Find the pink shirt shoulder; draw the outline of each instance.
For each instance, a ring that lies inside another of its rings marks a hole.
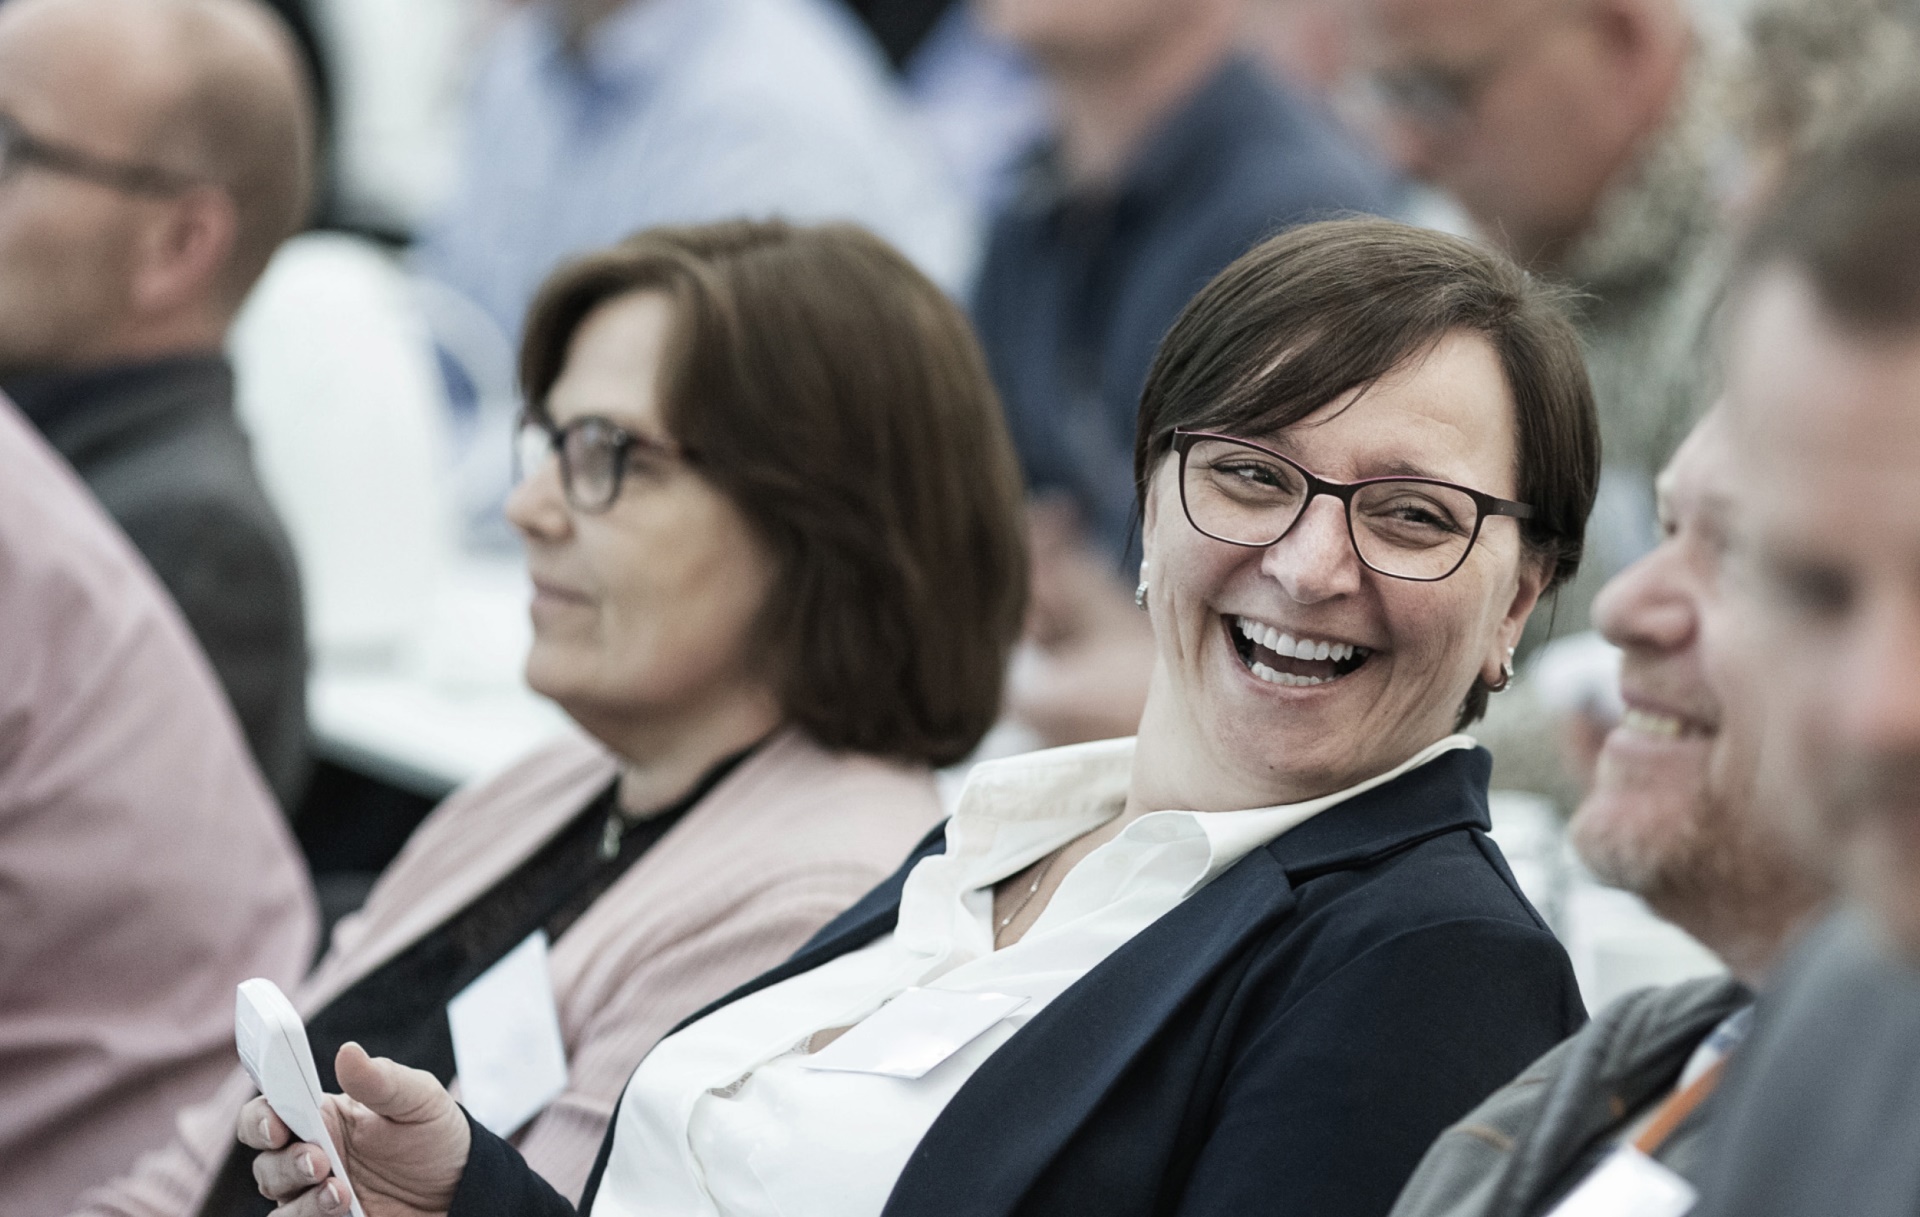
[[[177,1107],[214,1087],[231,1066],[234,985],[256,974],[293,984],[311,960],[317,920],[306,873],[283,816],[258,775],[211,670],[157,579],[77,478],[11,405],[0,399],[0,1096],[0,1217],[42,1217],[70,1206],[86,1186],[127,1167],[138,1152],[166,1144]]]

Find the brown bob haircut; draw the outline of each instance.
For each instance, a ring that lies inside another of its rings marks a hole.
[[[653,229],[565,266],[546,283],[530,312],[519,369],[526,401],[541,416],[579,325],[602,303],[636,292],[659,292],[672,302],[673,329],[659,387],[667,427],[699,472],[737,507],[778,564],[777,582],[753,637],[766,645],[786,719],[826,747],[944,766],[968,755],[998,716],[1006,661],[1022,626],[1027,576],[1022,491],[1017,462],[981,352],[963,313],[899,253],[858,227],[742,222]]]
[[[1255,437],[1298,422],[1330,402],[1422,356],[1447,334],[1465,332],[1483,335],[1499,356],[1516,405],[1518,499],[1537,509],[1521,530],[1527,547],[1548,566],[1552,589],[1576,574],[1599,477],[1600,443],[1592,395],[1580,342],[1566,315],[1562,297],[1495,251],[1453,236],[1381,219],[1345,219],[1305,225],[1269,239],[1230,265],[1191,301],[1160,347],[1144,389],[1135,438],[1136,500],[1143,511],[1150,482],[1180,427]],[[1461,711],[1462,726],[1483,715],[1489,689],[1477,680]]]

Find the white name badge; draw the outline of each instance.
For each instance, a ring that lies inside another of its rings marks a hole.
[[[1681,1176],[1632,1146],[1621,1146],[1607,1158],[1547,1216],[1552,1217],[1682,1217],[1695,1206],[1697,1190]]]
[[[499,1137],[511,1136],[566,1088],[568,1071],[548,965],[548,941],[544,930],[538,930],[447,1003],[461,1101],[476,1121]]]
[[[906,1079],[920,1078],[1028,1002],[1026,997],[993,993],[966,993],[910,987],[818,1053],[802,1058],[800,1066],[814,1070],[876,1074]]]

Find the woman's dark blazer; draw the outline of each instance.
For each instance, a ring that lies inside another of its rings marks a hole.
[[[1385,1214],[1426,1149],[1442,1130],[1584,1022],[1584,1012],[1566,955],[1519,890],[1487,831],[1488,753],[1458,750],[1319,815],[1254,852],[1136,936],[1056,999],[982,1064],[929,1129],[891,1193],[884,1217],[1247,1217],[1372,1217]],[[506,1145],[476,1127],[474,1151],[452,1208],[454,1217],[559,1217],[572,1211]],[[861,947],[894,929],[905,876],[916,862],[945,848],[938,832],[903,867],[785,963],[694,1017]],[[615,1121],[585,1191],[582,1209],[590,1209],[618,1125]]]

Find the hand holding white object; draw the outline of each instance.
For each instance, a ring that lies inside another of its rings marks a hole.
[[[346,1094],[325,1096],[320,1111],[366,1217],[437,1217],[446,1213],[466,1165],[471,1143],[467,1121],[448,1093],[432,1075],[383,1058],[371,1058],[358,1044],[348,1043],[336,1055],[336,1075]],[[298,1140],[263,1097],[249,1102],[238,1117],[236,1135],[243,1144],[261,1150],[253,1169],[262,1194],[282,1205],[276,1217],[340,1217],[351,1209],[348,1188],[332,1176],[327,1156],[318,1144]]]

